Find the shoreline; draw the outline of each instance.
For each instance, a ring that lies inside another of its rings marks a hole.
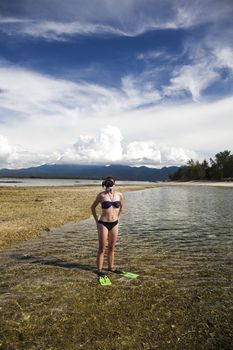
[[[155,187],[176,185],[187,186],[191,185],[194,186],[203,186],[226,187],[233,187],[233,181],[227,181],[195,180],[188,181],[164,181],[150,182],[143,184],[138,183],[140,182],[135,181],[135,185],[134,183],[124,184],[120,184],[116,186],[123,191],[126,188],[130,188],[124,191],[127,191],[141,189],[151,188]],[[21,182],[9,182],[10,185],[2,185],[0,180],[0,191],[4,189],[29,189],[27,188],[34,189],[58,189],[56,188],[73,189],[78,190],[84,188],[101,188],[99,184],[93,183],[88,184],[70,185],[31,185],[27,185],[17,186],[17,184]],[[8,183],[5,180],[4,183]],[[11,184],[12,183],[13,187]]]
[[[172,181],[156,183],[159,184],[161,186],[200,186],[219,187],[233,187],[233,182],[215,181],[196,181],[192,180],[194,181],[188,181],[184,182],[178,181]]]

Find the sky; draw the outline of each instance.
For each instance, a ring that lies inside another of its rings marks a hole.
[[[189,159],[201,160],[208,159],[220,151],[233,150],[233,0],[48,0],[0,0],[0,168],[18,168],[50,164],[121,164],[157,167],[186,164]]]

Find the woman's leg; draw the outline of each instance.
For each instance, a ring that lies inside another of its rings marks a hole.
[[[103,268],[104,258],[104,257],[106,246],[108,235],[108,230],[105,226],[100,223],[98,223],[98,233],[99,245],[97,257],[97,266],[98,272],[101,272]]]
[[[108,237],[108,269],[113,271],[114,269],[114,263],[115,251],[115,247],[118,236],[118,228],[119,224],[118,224],[112,228],[109,232]]]

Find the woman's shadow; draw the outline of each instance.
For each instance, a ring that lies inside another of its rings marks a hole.
[[[45,265],[58,267],[70,269],[78,269],[92,272],[96,274],[97,274],[97,272],[96,268],[91,265],[78,263],[76,262],[68,262],[58,258],[52,257],[45,257],[35,256],[23,254],[12,254],[11,257],[16,260],[21,261],[25,261],[30,263],[33,264]]]

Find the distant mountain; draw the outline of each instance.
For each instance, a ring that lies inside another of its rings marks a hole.
[[[109,175],[116,177],[118,180],[141,181],[157,181],[164,180],[168,179],[169,174],[173,173],[177,171],[178,167],[173,166],[169,167],[164,167],[161,169],[149,168],[144,166],[138,167],[132,167],[125,165],[112,165],[108,166],[88,165],[75,165],[71,164],[59,165],[57,164],[51,165],[46,164],[41,166],[19,169],[0,169],[0,177],[10,177],[41,178],[69,178],[92,179],[98,179],[103,178]]]

